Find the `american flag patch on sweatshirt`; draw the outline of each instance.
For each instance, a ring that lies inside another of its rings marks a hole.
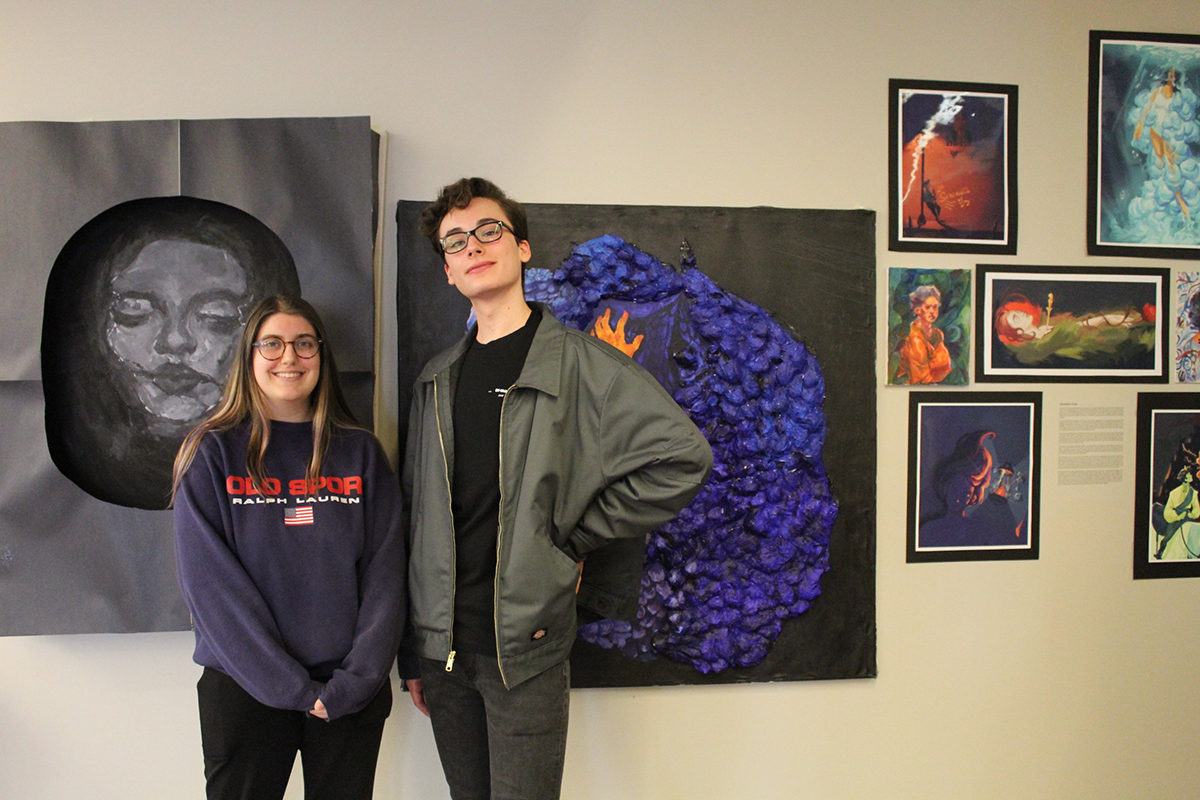
[[[284,510],[284,521],[285,525],[309,525],[314,523],[314,511],[312,505],[302,505],[295,507],[286,507]]]

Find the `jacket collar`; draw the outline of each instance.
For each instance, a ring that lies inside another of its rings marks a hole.
[[[562,360],[567,330],[551,313],[543,303],[529,302],[530,306],[538,309],[542,316],[516,385],[535,389],[555,397],[559,394],[561,384]],[[463,356],[476,331],[474,325],[466,336],[462,337],[454,346],[434,357],[419,374],[417,380],[424,382],[431,381]]]
[[[556,397],[560,390],[565,341],[568,334],[567,330],[552,314],[544,304],[531,301],[530,305],[540,310],[542,317],[535,334],[516,385],[535,389]]]

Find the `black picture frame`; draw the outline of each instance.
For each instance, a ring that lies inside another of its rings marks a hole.
[[[1169,338],[1170,270],[1159,268],[980,265],[976,267],[976,344],[975,377],[976,383],[1167,383],[1172,362]]]
[[[1087,246],[1088,255],[1182,259],[1200,259],[1200,227],[1195,219],[1200,201],[1200,134],[1195,125],[1196,86],[1200,84],[1200,35],[1090,31],[1089,60]],[[1182,108],[1171,109],[1173,98],[1183,98]]]
[[[985,560],[1035,560],[1039,557],[1042,395],[1038,392],[910,392],[907,522],[907,563]]]
[[[1017,85],[900,79],[889,80],[889,249],[894,251],[1017,254]],[[948,170],[926,163],[931,159]]]
[[[1136,490],[1133,544],[1134,556],[1133,571],[1135,579],[1200,577],[1200,524],[1186,524],[1200,516],[1200,498],[1195,490],[1179,489],[1183,482],[1180,473],[1186,469],[1192,473],[1194,485],[1200,485],[1195,479],[1197,449],[1200,445],[1200,392],[1138,392]]]

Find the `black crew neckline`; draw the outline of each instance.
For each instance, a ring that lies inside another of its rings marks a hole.
[[[473,347],[486,348],[503,343],[536,326],[541,320],[542,316],[540,310],[531,306],[530,309],[530,314],[525,323],[517,329],[501,337],[494,339],[487,343],[482,343],[477,340],[477,328],[476,335],[472,337],[471,346]]]

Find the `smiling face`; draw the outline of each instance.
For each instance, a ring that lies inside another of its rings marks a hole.
[[[318,383],[321,364],[321,354],[305,359],[297,356],[294,345],[290,344],[284,347],[283,355],[277,361],[269,361],[257,349],[252,359],[255,380],[264,397],[271,420],[301,422],[311,420],[313,415],[311,396]],[[277,313],[264,320],[255,338],[256,343],[272,337],[285,342],[293,342],[302,335],[317,339],[315,329],[303,316]]]
[[[106,310],[105,341],[116,358],[137,403],[158,422],[151,425],[162,435],[191,427],[216,405],[235,353],[247,283],[245,269],[224,250],[184,240],[162,240],[149,243],[126,268],[115,274],[110,284],[111,296]]]
[[[512,295],[523,296],[521,281],[522,266],[532,255],[527,241],[518,242],[507,227],[498,240],[483,245],[473,236],[469,237],[467,246],[461,251],[444,256],[447,281],[473,302],[499,300]],[[509,225],[510,221],[497,202],[488,198],[476,197],[463,209],[452,208],[442,220],[439,229],[439,238],[450,233],[472,231],[483,223],[499,221]]]

